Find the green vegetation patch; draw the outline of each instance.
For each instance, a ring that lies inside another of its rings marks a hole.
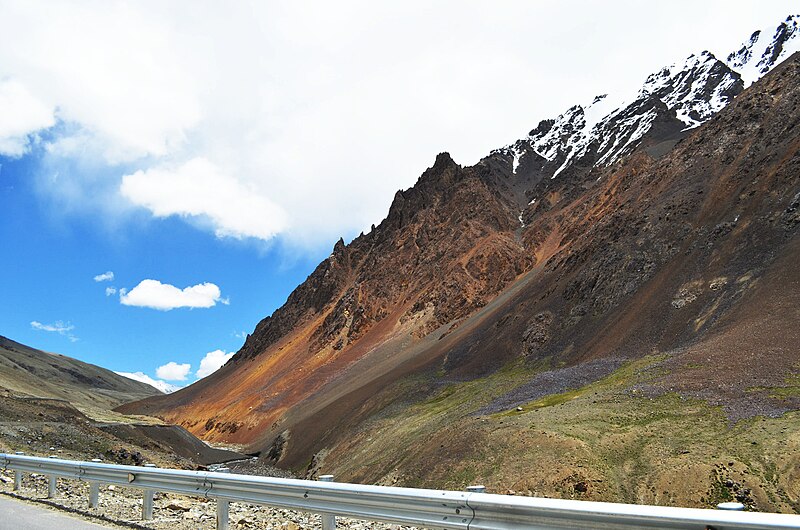
[[[663,373],[665,356],[655,355],[625,363],[602,379],[582,387],[542,397],[522,406],[522,411],[512,410],[490,415],[474,415],[476,411],[551,367],[544,364],[535,368],[517,362],[492,375],[470,382],[451,382],[431,391],[432,380],[416,381],[428,390],[424,397],[368,423],[356,438],[334,450],[329,460],[342,467],[332,470],[335,475],[366,482],[460,490],[471,484],[485,484],[491,492],[591,500],[694,507],[713,507],[719,502],[742,499],[749,508],[766,511],[800,512],[800,413],[788,413],[779,418],[756,417],[731,425],[723,409],[697,399],[688,399],[677,394],[645,395],[637,385],[653,381]]]

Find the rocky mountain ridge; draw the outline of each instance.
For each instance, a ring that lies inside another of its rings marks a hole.
[[[608,165],[646,139],[653,143],[665,141],[672,147],[684,131],[706,121],[731,101],[745,88],[741,76],[707,51],[689,57],[679,66],[666,67],[648,77],[632,103],[616,108],[608,105],[608,95],[599,96],[586,108],[576,105],[553,120],[545,120],[525,138],[508,147],[492,152],[489,158],[510,154],[513,183],[495,182],[490,183],[501,188],[511,186],[517,193],[503,193],[505,209],[522,206],[518,219],[524,228],[525,209],[535,206],[536,197],[521,197],[534,193],[536,183],[546,183],[545,177],[555,178],[571,166],[585,170],[587,158],[593,161],[592,167]],[[459,174],[474,168],[459,168],[446,152],[438,156],[433,166],[422,175],[415,187],[397,193],[386,219],[378,228],[346,245],[340,239],[331,254],[273,315],[260,322],[252,335],[248,337],[238,357],[246,357],[262,350],[288,329],[303,324],[303,316],[291,312],[303,304],[299,300],[311,300],[311,306],[303,309],[317,314],[337,291],[343,275],[342,270],[355,265],[352,260],[376,250],[365,250],[365,241],[382,239],[387,229],[400,228],[421,209],[429,208],[450,197],[436,198],[426,202],[437,190],[455,183]],[[761,76],[800,47],[797,29],[800,16],[790,16],[775,29],[771,40],[766,40],[767,31],[756,31],[739,52],[730,53],[727,63],[743,71],[755,64]],[[357,334],[364,318],[379,322],[385,315],[385,309],[378,309],[372,316],[358,312],[346,318]],[[371,263],[362,269],[371,276],[377,263]],[[491,171],[485,171],[484,180],[495,178]],[[502,222],[495,219],[492,228],[501,229]],[[479,166],[491,166],[493,161],[484,159]],[[341,306],[334,313],[355,311]],[[428,242],[422,238],[414,242],[419,246]],[[333,324],[332,319],[325,322],[329,326]],[[516,267],[516,275],[523,269]],[[506,225],[501,230],[512,229]],[[331,332],[319,332],[329,336]]]
[[[473,167],[462,167],[442,153],[412,188],[397,193],[385,221],[349,244],[339,241],[331,254],[270,318],[263,319],[237,355],[219,371],[178,393],[125,406],[124,411],[159,415],[209,439],[246,443],[282,466],[313,472],[326,461],[353,480],[437,480],[439,465],[470,463],[466,432],[493,446],[485,426],[505,421],[479,412],[518,396],[542,396],[518,390],[535,381],[571,378],[583,388],[634,363],[638,371],[625,377],[626,394],[609,387],[611,407],[643,394],[656,398],[670,392],[715,402],[733,422],[759,415],[777,416],[800,407],[791,382],[800,361],[791,345],[797,320],[794,287],[776,298],[781,283],[794,286],[797,278],[790,265],[797,254],[800,94],[800,57],[792,56],[747,89],[738,73],[708,53],[650,77],[635,102],[613,112],[578,107],[538,126],[528,138],[490,154]],[[789,50],[797,40],[780,37],[781,50]],[[551,395],[574,389],[554,385]]]

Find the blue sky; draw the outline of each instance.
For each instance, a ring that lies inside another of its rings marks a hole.
[[[141,372],[182,385],[192,382],[210,351],[216,363],[238,349],[259,320],[272,313],[328,253],[339,236],[349,240],[383,218],[397,189],[410,187],[440,151],[449,151],[460,164],[473,164],[490,151],[524,135],[540,121],[602,93],[636,90],[648,74],[706,48],[723,58],[758,28],[773,27],[794,10],[795,2],[669,2],[640,7],[640,2],[433,2],[424,4],[357,2],[258,2],[254,3],[77,1],[67,3],[7,0],[0,6],[0,335],[123,372]],[[94,281],[108,271],[114,279]]]
[[[281,249],[279,243],[268,247],[256,243],[218,238],[175,217],[155,221],[144,216],[127,222],[124,230],[100,228],[92,217],[66,216],[52,210],[53,205],[40,197],[29,175],[41,170],[35,152],[18,160],[3,158],[0,173],[0,202],[3,206],[0,241],[4,250],[0,291],[5,302],[0,310],[0,334],[44,350],[58,352],[119,371],[132,372],[143,371],[155,377],[155,369],[169,361],[191,364],[193,373],[206,353],[216,350],[236,351],[243,342],[243,333],[249,333],[260,319],[271,313],[328,253],[324,251],[299,254]],[[182,288],[208,282],[218,285],[228,304],[218,303],[209,308],[177,308],[166,311],[120,304],[119,294],[106,295],[106,288],[131,289],[148,277]],[[60,321],[62,332],[36,329],[31,321],[55,328]],[[112,270],[114,280],[94,280]]]

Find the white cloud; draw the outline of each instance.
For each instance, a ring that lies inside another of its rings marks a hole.
[[[116,288],[112,286],[113,287],[106,287],[105,292],[106,296],[110,296],[114,295],[117,291],[117,289]]]
[[[25,86],[18,81],[10,80],[0,80],[0,132],[0,155],[15,157],[23,156],[29,149],[31,141],[30,135],[40,130],[53,126],[55,122],[53,109],[39,100],[29,92]]]
[[[176,391],[183,387],[168,383],[166,381],[154,379],[140,371],[131,373],[127,372],[115,372],[116,374],[150,385],[164,393],[171,393]]]
[[[215,372],[227,362],[236,353],[234,352],[227,353],[219,349],[207,353],[201,361],[200,366],[196,373],[198,379],[203,378]]]
[[[428,3],[316,2],[197,3],[190,0],[158,3],[10,0],[0,7],[0,77],[15,83],[23,119],[11,121],[0,111],[12,131],[0,134],[0,152],[24,153],[30,132],[52,125],[54,108],[64,127],[51,135],[38,189],[49,197],[68,197],[72,207],[59,209],[101,216],[109,224],[138,204],[157,217],[182,216],[199,227],[224,237],[270,239],[277,234],[300,246],[325,244],[379,222],[397,189],[411,185],[440,151],[449,150],[458,163],[473,163],[490,150],[521,137],[539,122],[600,93],[636,89],[650,72],[703,49],[726,55],[757,28],[777,23],[796,8],[796,2],[675,1],[638,9],[630,2],[515,2],[508,8],[470,0]]]
[[[71,333],[75,328],[75,326],[68,322],[64,322],[59,320],[51,324],[44,324],[37,321],[32,321],[30,324],[33,329],[50,332],[54,332],[66,337],[72,342],[80,340]]]
[[[171,361],[166,364],[161,366],[156,369],[156,374],[158,378],[170,381],[182,381],[186,380],[191,368],[190,363],[180,364],[173,361]]]
[[[56,332],[60,334],[64,334],[74,329],[74,325],[60,321],[56,321],[55,323],[51,324],[43,324],[37,321],[31,321],[31,327],[35,329],[40,330],[51,332]]]
[[[178,167],[170,168],[155,168],[144,171],[140,170],[123,178],[120,190],[123,196],[135,204],[145,207],[158,217],[165,217],[173,215],[208,219],[217,236],[240,238],[251,237],[267,240],[286,228],[286,216],[282,209],[255,189],[226,174],[205,158],[195,158]]]
[[[107,272],[97,275],[93,278],[95,282],[112,281],[114,280],[114,275],[113,271],[107,271]]]
[[[78,1],[71,5],[21,1],[4,3],[0,30],[0,63],[29,87],[35,87],[43,100],[59,108],[59,115],[63,120],[80,124],[92,141],[88,146],[109,162],[128,161],[150,155],[164,155],[185,141],[185,131],[200,119],[196,87],[192,86],[193,76],[183,61],[186,50],[171,33],[173,27],[166,12],[158,14],[148,9],[131,7],[122,2],[110,2],[99,5],[90,1]],[[75,145],[81,151],[88,145]]]
[[[120,301],[123,305],[150,308],[167,311],[177,308],[207,308],[215,306],[217,302],[221,302],[221,293],[218,286],[208,282],[181,289],[169,284],[162,284],[159,280],[146,279],[141,281],[138,285],[129,291],[125,289],[119,289]]]

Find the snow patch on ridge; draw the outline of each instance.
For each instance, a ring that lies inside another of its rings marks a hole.
[[[800,33],[800,15],[794,15],[789,17],[775,28],[765,28],[755,32],[742,45],[740,49],[729,54],[726,59],[726,64],[741,75],[745,87],[749,86],[772,69],[776,65],[800,49],[800,39],[797,38]]]
[[[521,156],[524,154],[524,151],[520,150],[513,146],[511,150],[513,154],[512,169],[512,174],[516,174],[519,164]]]
[[[732,98],[730,94],[739,80],[738,76],[727,71],[722,63],[711,52],[705,51],[698,55],[691,55],[680,65],[671,65],[648,77],[641,90],[640,96],[655,95],[671,110],[675,110],[677,118],[691,128],[698,126],[727,105]]]

